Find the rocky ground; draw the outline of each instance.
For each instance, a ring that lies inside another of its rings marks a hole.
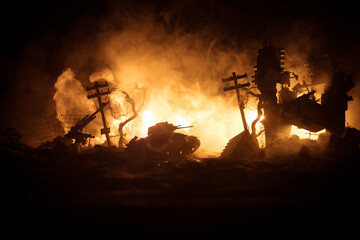
[[[155,158],[139,159],[114,148],[99,147],[80,152],[74,152],[64,146],[57,146],[50,149],[34,149],[19,143],[3,143],[1,147],[2,205],[2,231],[15,236],[123,236],[187,237],[196,235],[201,237],[270,234],[291,236],[320,234],[320,236],[338,234],[343,235],[357,233],[359,208],[358,186],[359,180],[359,147],[349,149],[347,143],[339,144],[330,148],[315,148],[303,142],[298,151],[273,154],[270,151],[257,159],[239,159],[197,158],[193,156],[166,159]]]

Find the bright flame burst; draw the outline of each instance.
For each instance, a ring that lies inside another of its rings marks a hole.
[[[147,128],[159,122],[167,121],[171,124],[194,127],[180,130],[200,138],[201,145],[197,152],[201,152],[203,156],[210,155],[219,155],[231,138],[243,131],[243,127],[236,98],[233,92],[222,92],[220,79],[234,71],[241,73],[250,73],[253,69],[254,59],[250,58],[248,51],[243,49],[225,48],[218,41],[203,36],[199,33],[189,34],[171,34],[165,29],[158,27],[156,19],[150,16],[143,19],[126,21],[120,31],[114,31],[109,36],[109,31],[100,34],[98,38],[100,42],[94,48],[92,58],[98,59],[102,66],[105,61],[107,68],[98,70],[89,76],[90,83],[77,80],[73,71],[69,69],[59,76],[55,85],[56,93],[54,97],[59,120],[65,122],[60,116],[78,114],[82,116],[93,113],[97,108],[96,99],[89,100],[85,97],[88,93],[84,87],[95,81],[107,80],[111,89],[124,89],[135,100],[138,110],[143,98],[145,100],[138,117],[126,124],[123,130],[126,139],[130,140],[134,136],[143,137],[147,136]],[[106,118],[112,137],[112,143],[117,146],[117,140],[119,124],[131,116],[131,107],[122,93],[118,91],[112,91],[108,99],[103,100],[111,102],[105,110]],[[91,139],[93,144],[100,144],[106,140],[100,133],[102,126],[101,116],[97,116],[83,131],[94,135],[96,139]],[[248,126],[257,117],[256,100],[253,104],[248,102],[245,113]],[[76,61],[82,61],[77,56],[90,56],[86,47],[86,53],[78,51],[68,58],[75,57]],[[257,133],[261,130],[262,125],[259,120],[256,126]],[[147,91],[145,97],[140,93],[139,88]],[[264,134],[258,138],[261,146]],[[85,57],[82,64],[88,63]],[[253,51],[252,56],[257,53]],[[253,48],[252,44],[249,49]]]
[[[210,97],[203,93],[198,89],[186,89],[186,91],[179,93],[167,88],[148,88],[154,93],[146,99],[145,104],[140,112],[138,117],[131,121],[124,127],[125,139],[129,141],[135,136],[142,137],[146,137],[148,128],[159,122],[167,121],[172,124],[182,126],[194,126],[191,128],[187,128],[179,130],[187,134],[197,136],[202,143],[197,153],[202,156],[213,155],[219,155],[229,140],[236,135],[243,131],[243,127],[239,110],[234,96],[227,97],[221,96]],[[66,115],[87,110],[89,114],[96,109],[96,102],[86,99],[86,91],[80,87],[75,78],[74,73],[70,70],[66,70],[58,79],[56,87],[58,88],[57,93],[54,98],[58,108],[58,114]],[[125,100],[124,96],[116,92],[112,92],[109,97],[111,104],[126,113],[119,113],[116,118],[113,112],[109,108],[105,109],[107,123],[111,130],[111,140],[113,145],[117,145],[119,124],[125,120],[131,115],[131,111]],[[90,140],[91,144],[101,144],[105,142],[105,136],[100,134],[100,129],[103,128],[100,115],[83,131],[92,134],[96,137]],[[248,126],[251,127],[251,123],[257,118],[256,102],[248,102],[248,106],[244,110]],[[299,129],[293,126],[291,133],[297,135],[301,138],[307,138],[316,139],[318,134],[324,131],[324,130],[309,136],[309,132],[303,129]],[[255,126],[257,134],[264,128],[261,122],[264,117],[263,115]],[[258,138],[260,147],[265,147],[265,137],[262,133]],[[137,96],[135,100],[141,103],[141,97]],[[70,85],[69,82],[75,82]],[[75,91],[76,94],[70,94]],[[74,85],[78,87],[73,88]]]
[[[154,116],[150,110],[145,110],[142,115],[143,126],[142,127],[143,134],[146,134],[149,127],[154,125],[156,124],[156,120]]]
[[[298,138],[305,139],[310,139],[315,140],[317,139],[319,134],[323,133],[327,130],[324,129],[317,132],[310,132],[307,130],[299,128],[295,126],[292,126],[291,133],[291,135],[296,135],[300,137]]]

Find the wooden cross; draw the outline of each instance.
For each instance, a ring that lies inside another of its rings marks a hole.
[[[248,125],[247,125],[245,116],[244,111],[244,105],[240,95],[240,90],[238,89],[250,86],[250,83],[240,84],[238,83],[238,79],[242,79],[247,77],[247,76],[246,72],[244,75],[237,75],[235,74],[237,73],[233,72],[231,77],[224,79],[222,79],[222,82],[234,81],[234,86],[224,88],[223,90],[225,91],[236,90],[237,98],[241,116],[244,128],[244,131],[249,131],[248,129]]]
[[[101,134],[105,134],[106,136],[107,143],[108,147],[111,147],[110,136],[109,138],[110,128],[107,127],[107,125],[104,112],[103,109],[104,103],[102,103],[102,101],[101,96],[110,94],[110,91],[108,90],[105,92],[101,91],[100,88],[107,87],[108,85],[107,81],[103,84],[98,84],[100,83],[96,81],[92,87],[87,87],[87,91],[95,90],[96,92],[96,93],[91,95],[87,95],[87,97],[88,99],[97,97],[99,104],[101,110],[100,110],[104,127],[105,128],[101,129]]]

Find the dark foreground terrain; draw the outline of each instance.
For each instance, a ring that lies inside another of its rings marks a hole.
[[[163,237],[170,239],[177,237],[187,238],[195,236],[206,237],[226,237],[250,235],[282,235],[290,239],[298,235],[309,236],[333,236],[337,234],[343,237],[354,234],[358,235],[359,219],[359,153],[358,149],[348,149],[347,145],[323,149],[303,147],[297,152],[280,154],[249,160],[201,159],[186,157],[171,159],[144,159],[134,158],[118,150],[99,147],[78,153],[74,153],[63,147],[46,150],[32,149],[20,144],[6,144],[1,146],[1,181],[2,187],[1,202],[2,233],[14,236],[34,236],[50,238],[58,236],[134,236]]]

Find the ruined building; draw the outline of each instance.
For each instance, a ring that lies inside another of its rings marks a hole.
[[[254,128],[256,122],[260,119],[260,115],[264,115],[263,123],[265,131],[265,141],[266,147],[271,147],[278,139],[289,137],[291,132],[292,125],[313,132],[317,132],[324,129],[332,136],[342,137],[345,129],[345,112],[348,107],[348,101],[353,99],[346,93],[355,86],[351,76],[336,68],[333,68],[331,79],[327,80],[325,90],[320,99],[316,100],[314,90],[309,90],[309,86],[304,82],[290,89],[290,83],[292,78],[298,80],[298,76],[294,73],[288,71],[284,71],[285,50],[271,45],[268,41],[264,41],[263,48],[259,49],[253,78],[253,82],[261,94],[256,94],[249,90],[247,92],[257,97],[259,101],[258,106],[258,117],[252,124],[252,138],[257,137]],[[250,134],[242,133],[231,139],[221,155],[224,156],[237,157],[238,154],[249,148],[249,144]],[[230,89],[239,89],[244,87],[244,84],[238,84]],[[278,91],[277,84],[281,84],[281,90]],[[309,85],[315,85],[319,83],[314,82]],[[243,117],[244,126],[246,127],[246,122]],[[244,132],[250,132],[244,127]],[[244,150],[244,144],[248,146]],[[254,143],[250,146],[256,147]],[[242,104],[239,100],[239,107]],[[224,87],[224,92],[228,89]],[[223,78],[223,82],[227,80]]]

